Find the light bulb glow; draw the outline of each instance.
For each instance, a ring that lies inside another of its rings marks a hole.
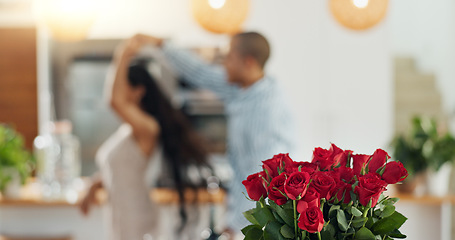
[[[215,9],[219,9],[223,7],[225,5],[226,1],[227,0],[207,0],[209,1],[209,5],[213,8]]]
[[[369,0],[352,0],[352,1],[355,7],[356,6],[358,8],[366,8],[368,6],[369,2]]]
[[[38,20],[44,23],[44,24],[50,31],[53,38],[64,41],[77,41],[85,38],[101,7],[100,0],[37,0],[37,4],[35,6],[35,10]]]

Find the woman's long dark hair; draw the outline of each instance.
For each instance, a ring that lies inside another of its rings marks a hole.
[[[143,110],[155,118],[158,122],[161,129],[160,138],[160,142],[162,146],[165,159],[165,164],[170,167],[179,197],[180,207],[180,215],[182,219],[181,230],[186,223],[187,217],[184,207],[184,187],[188,185],[185,181],[182,175],[182,170],[190,164],[194,164],[198,166],[207,166],[207,153],[199,137],[191,127],[188,120],[183,113],[175,109],[157,84],[155,80],[149,73],[144,62],[138,62],[129,67],[128,77],[130,85],[134,87],[142,86],[145,87],[145,93],[140,103]]]

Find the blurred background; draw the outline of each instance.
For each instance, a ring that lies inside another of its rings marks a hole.
[[[272,54],[266,71],[278,80],[284,87],[299,124],[299,152],[290,154],[294,159],[310,161],[313,148],[317,146],[326,147],[332,142],[343,148],[350,148],[359,153],[371,154],[379,147],[391,152],[400,152],[404,162],[407,149],[393,140],[400,134],[406,134],[410,142],[419,130],[433,139],[455,133],[455,2],[451,0],[290,0],[283,1],[263,0],[240,1],[226,0],[79,0],[0,0],[0,122],[8,124],[23,136],[25,148],[30,151],[41,147],[35,140],[40,135],[42,141],[50,130],[50,122],[65,120],[64,131],[71,132],[76,140],[73,146],[77,154],[75,176],[91,176],[96,170],[94,159],[97,148],[119,126],[119,121],[103,100],[103,85],[115,45],[138,32],[167,38],[179,47],[192,49],[211,62],[219,62],[229,43],[229,32],[238,29],[260,32],[268,38],[272,47]],[[44,210],[39,205],[4,203],[0,205],[0,234],[19,236],[73,235],[73,239],[102,239],[103,233],[96,226],[100,226],[101,211],[87,219],[80,216],[69,204]],[[172,72],[155,59],[152,49],[146,49],[142,54],[150,60],[149,69],[160,77],[162,86],[183,109],[199,132],[209,140],[212,158],[220,169],[225,169],[225,119],[222,104],[211,93],[192,89],[173,76]],[[402,231],[411,239],[454,239],[451,209],[454,202],[448,186],[444,193],[429,194],[427,190],[412,190],[410,196],[400,206],[410,219]],[[430,168],[432,152],[427,149],[422,154],[426,159],[425,166],[418,168],[409,163],[416,176]],[[49,224],[36,222],[36,215],[44,212],[49,213]],[[437,135],[426,132],[428,119],[434,119],[433,126]],[[448,167],[444,185],[451,183],[452,168]],[[229,171],[219,170],[221,180],[229,178]],[[454,154],[448,153],[441,162],[452,162]],[[414,116],[420,116],[421,124],[411,121]],[[85,228],[92,229],[92,234],[78,232]],[[454,149],[449,143],[445,149]]]

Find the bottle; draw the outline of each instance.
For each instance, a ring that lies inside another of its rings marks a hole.
[[[35,147],[35,154],[37,158],[38,166],[37,175],[42,187],[43,197],[48,200],[57,199],[64,199],[69,202],[73,202],[77,201],[77,192],[74,187],[74,183],[80,176],[81,167],[80,152],[80,143],[77,137],[72,134],[72,125],[70,121],[65,120],[63,121],[58,121],[54,123],[50,133],[36,138],[34,143]]]
[[[204,240],[218,240],[221,235],[219,234],[215,231],[214,214],[215,211],[214,206],[210,206],[210,212],[209,227],[204,230],[203,231],[201,234],[201,238]]]
[[[35,157],[36,161],[36,175],[37,179],[41,186],[41,191],[44,199],[49,199],[52,195],[51,184],[54,178],[54,174],[55,156],[53,149],[54,149],[53,136],[49,131],[44,131],[46,132],[38,136],[34,139],[33,146],[33,153]],[[53,122],[48,125],[53,129]]]
[[[215,229],[215,210],[216,210],[214,205],[210,205],[209,222],[209,227],[204,230],[201,234],[201,238],[204,240],[217,240],[228,239],[223,234],[219,234]],[[210,176],[206,179],[207,185],[207,190],[209,194],[214,194],[216,193],[221,189],[219,188],[220,182],[217,176]]]
[[[70,202],[75,202],[77,199],[77,193],[73,186],[75,182],[80,176],[81,167],[80,152],[80,143],[77,137],[72,134],[72,125],[70,121],[65,120],[63,121],[55,122],[53,134],[53,150],[55,155],[54,170],[54,178],[52,182],[52,188],[59,186],[55,188],[55,193],[58,197],[63,198]]]

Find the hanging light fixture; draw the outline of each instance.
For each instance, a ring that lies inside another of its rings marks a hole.
[[[241,31],[241,26],[245,20],[248,14],[250,4],[249,0],[192,0],[192,9],[193,15],[197,22],[204,28],[209,31],[216,33],[221,33],[234,34]]]
[[[85,39],[98,13],[99,5],[99,1],[93,0],[37,0],[36,5],[37,19],[48,28],[53,39],[61,41],[77,41]]]
[[[381,21],[384,17],[387,11],[388,4],[388,0],[330,0],[330,9],[333,15],[338,22],[344,26],[351,29],[358,30],[364,30],[372,27]]]

